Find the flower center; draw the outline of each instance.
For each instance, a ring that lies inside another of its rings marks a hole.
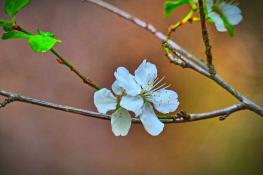
[[[153,93],[159,90],[165,89],[171,86],[169,85],[171,84],[167,85],[166,83],[161,84],[161,83],[164,79],[166,77],[163,77],[160,79],[157,77],[154,81],[149,83],[148,86],[145,90],[143,90],[142,94],[141,94],[143,98],[146,98],[152,96]]]

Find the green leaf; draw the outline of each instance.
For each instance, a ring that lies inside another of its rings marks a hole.
[[[48,36],[38,35],[32,35],[34,36],[30,36],[30,39],[29,37],[28,42],[33,51],[38,52],[46,52],[52,49],[56,43],[61,42],[60,40],[57,40],[52,37]]]
[[[38,29],[37,31],[40,35],[45,36],[51,37],[54,38],[55,36],[56,35],[50,32],[48,32],[42,31]]]
[[[0,27],[11,26],[13,26],[13,22],[11,21],[0,20]]]
[[[0,21],[0,27],[3,27],[4,26],[6,22],[1,20]]]
[[[3,29],[6,33],[7,32],[13,31],[13,25],[6,25],[8,26],[4,26]]]
[[[3,30],[6,32],[14,30],[13,29],[13,22],[11,21],[0,20],[0,27],[3,27]]]
[[[184,4],[188,4],[191,5],[193,4],[192,0],[178,0],[174,1],[168,1],[164,2],[164,11],[165,15],[169,15],[178,7]]]
[[[29,3],[30,5],[31,0],[4,0],[4,5],[6,14],[12,18],[23,8],[27,6]]]
[[[20,32],[15,31],[11,31],[6,33],[5,32],[2,36],[3,41],[4,40],[11,39],[27,39],[31,36],[30,35]]]
[[[27,39],[29,44],[33,51],[38,52],[46,52],[52,49],[56,43],[60,43],[61,41],[54,38],[55,35],[53,33],[41,31],[39,29],[38,32],[39,34],[34,35],[28,34],[22,32],[14,31],[7,32],[2,35],[2,39],[6,40],[9,39],[18,39],[22,38],[23,39]]]

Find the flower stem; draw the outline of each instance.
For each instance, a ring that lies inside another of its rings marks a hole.
[[[185,23],[189,22],[193,22],[193,19],[192,21],[194,12],[192,9],[181,21],[176,23],[177,24],[171,25],[168,29],[167,38],[170,39],[172,33],[176,31],[179,27],[183,26]]]

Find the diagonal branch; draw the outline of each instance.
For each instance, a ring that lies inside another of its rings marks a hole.
[[[244,103],[245,104],[247,109],[256,113],[262,117],[263,117],[263,108],[248,99],[241,94],[231,86],[222,79],[219,75],[215,75],[215,76],[210,74],[207,65],[177,44],[173,41],[169,41],[166,45],[175,55],[183,56],[181,57],[184,58],[184,62],[193,69],[209,78],[215,82],[231,94],[242,103]],[[133,16],[126,12],[104,1],[100,0],[83,0],[83,2],[89,2],[99,6],[107,10],[112,13],[121,17],[128,21],[129,21],[138,26],[153,34],[155,37],[159,39],[165,43],[167,36],[157,30],[153,25],[149,24],[138,18]]]
[[[247,105],[247,107],[249,110],[254,112],[263,117],[263,108],[260,106],[259,106],[245,97],[228,84],[217,74],[218,75],[213,75],[208,72],[208,71],[203,69],[189,60],[183,56],[179,54],[175,51],[173,51],[173,49],[170,45],[166,44],[164,44],[164,47],[168,47],[174,53],[175,53],[176,58],[171,54],[167,54],[168,59],[173,63],[182,67],[183,68],[189,68],[199,73],[212,80],[227,91],[231,94],[241,102]],[[179,64],[175,63],[175,60],[179,60],[178,59],[182,61],[184,63]]]
[[[20,102],[26,103],[43,107],[57,110],[84,116],[91,117],[99,119],[110,120],[110,116],[87,110],[58,104],[53,103],[44,101],[37,99],[20,95],[16,94],[15,93],[2,90],[0,90],[0,95],[7,97],[7,99],[13,99],[9,103],[17,101]],[[242,103],[239,103],[225,108],[209,112],[192,114],[188,114],[184,112],[179,112],[176,116],[168,117],[160,117],[160,120],[164,123],[179,123],[195,121],[200,120],[208,119],[216,117],[220,117],[220,119],[224,118],[235,112],[246,109],[246,105]],[[134,118],[131,120],[135,123],[140,123],[140,121],[138,118]]]
[[[129,21],[138,26],[144,29],[152,34],[157,38],[161,40],[162,42],[166,42],[167,38],[168,37],[164,34],[160,32],[152,25],[136,17],[135,17],[128,13],[106,2],[101,0],[81,0],[84,2],[89,2],[99,6],[107,10],[112,13],[121,17],[128,21]],[[206,64],[196,57],[189,52],[187,51],[176,43],[172,41],[169,41],[168,44],[172,47],[179,53],[186,56],[188,58],[192,61],[197,64],[201,67],[207,70],[208,70]]]

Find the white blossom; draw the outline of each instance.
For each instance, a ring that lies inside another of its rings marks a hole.
[[[156,110],[162,113],[166,114],[170,112],[174,112],[177,108],[179,104],[177,95],[174,91],[165,89],[169,86],[165,86],[165,84],[161,85],[160,84],[163,79],[157,80],[157,70],[155,65],[151,63],[144,60],[140,66],[136,70],[134,76],[130,74],[118,74],[117,77],[115,72],[116,81],[120,87],[124,88],[126,95],[122,97],[120,103],[121,107],[134,112],[136,117],[140,117],[146,131],[150,134],[154,136],[159,135],[162,131],[164,127],[164,124],[160,122],[160,121],[154,112],[152,107],[152,103]],[[129,89],[132,87],[137,90],[139,85],[140,92],[135,93]],[[126,84],[121,81],[131,79]],[[129,72],[127,69],[125,72]],[[125,69],[124,67],[120,69]],[[117,73],[119,69],[118,67]]]
[[[231,25],[235,25],[239,24],[242,20],[243,18],[241,14],[241,11],[237,5],[230,1],[226,2],[222,0],[217,0],[216,4],[214,0],[206,0],[206,5],[207,13],[208,17],[212,19],[212,20],[215,24],[217,30],[221,32],[223,32],[227,31],[227,30],[221,17],[219,16],[221,15],[225,16],[228,21]]]
[[[146,131],[153,136],[157,136],[163,131],[164,125],[158,118],[155,113],[153,107],[158,111],[165,114],[172,112],[176,110],[179,104],[178,97],[175,91],[167,90],[165,84],[160,85],[163,79],[157,79],[157,70],[155,65],[151,63],[144,60],[140,66],[136,70],[134,75],[130,74],[127,69],[123,67],[119,67],[114,74],[116,81],[113,83],[112,88],[113,91],[116,96],[113,95],[110,90],[104,88],[96,92],[95,91],[94,100],[95,105],[100,113],[106,113],[109,111],[115,111],[111,116],[111,120],[112,130],[115,136],[123,136],[127,135],[131,125],[131,117],[128,111],[134,111],[135,117],[139,117]]]

